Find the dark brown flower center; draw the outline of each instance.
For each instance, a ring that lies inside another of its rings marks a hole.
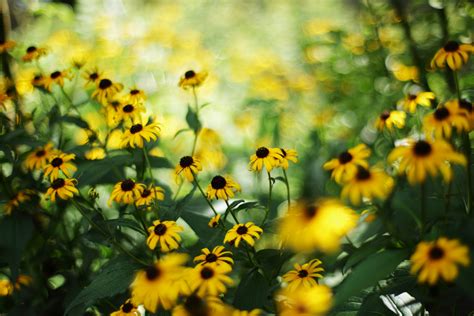
[[[370,178],[371,176],[370,171],[365,168],[362,167],[358,167],[358,170],[356,174],[356,179],[359,180],[366,180]]]
[[[59,77],[60,77],[61,73],[60,71],[53,71],[55,72],[51,73],[51,76],[50,74],[51,79],[55,79]]]
[[[193,158],[190,156],[185,156],[180,159],[180,166],[183,168],[190,167],[194,162]]]
[[[40,74],[38,74],[34,76],[33,81],[38,81],[42,79],[42,75]]]
[[[385,111],[380,115],[380,119],[384,121],[388,119],[390,117],[390,113],[389,111]]]
[[[41,157],[45,156],[46,152],[46,151],[42,149],[37,151],[36,150],[35,156],[37,157]]]
[[[166,225],[162,223],[161,223],[157,225],[156,225],[154,229],[154,233],[159,236],[163,236],[166,233],[167,229]]]
[[[99,84],[99,88],[102,89],[106,89],[112,86],[112,81],[108,79],[103,79],[101,80],[100,80]]]
[[[130,113],[134,111],[134,106],[130,104],[125,105],[122,109],[124,111],[122,112],[129,113]]]
[[[467,100],[463,99],[462,98],[459,102],[460,109],[461,108],[466,110],[470,113],[471,113],[473,108],[472,105],[472,103]]]
[[[133,134],[137,133],[143,130],[143,126],[140,124],[135,124],[137,125],[133,125],[130,129],[130,132]]]
[[[269,150],[269,149],[265,147],[261,147],[259,148],[258,148],[256,152],[256,156],[259,158],[264,158],[268,156],[270,151]]]
[[[248,228],[244,225],[242,225],[238,227],[236,231],[238,233],[236,234],[242,235],[246,234],[248,232]]]
[[[63,159],[61,158],[57,157],[55,158],[51,161],[51,165],[54,167],[58,167],[62,165],[63,163]]]
[[[210,254],[206,255],[205,261],[209,263],[216,262],[218,258],[214,253],[208,253]]]
[[[146,268],[145,272],[146,274],[146,278],[150,281],[152,281],[156,279],[160,276],[161,272],[156,266],[151,266],[147,268]]]
[[[416,156],[423,157],[427,156],[431,153],[432,149],[432,146],[427,142],[423,140],[419,140],[414,146],[413,151]]]
[[[140,90],[136,89],[134,89],[130,91],[131,96],[132,95],[136,95],[140,93]]]
[[[144,189],[142,193],[141,192],[141,197],[144,198],[145,198],[151,195],[151,190],[147,189]]]
[[[450,113],[448,109],[445,107],[441,107],[435,110],[437,111],[434,112],[434,116],[436,120],[441,121],[449,117]]]
[[[196,316],[207,316],[208,314],[206,306],[205,301],[198,296],[193,294],[187,298],[183,304],[183,305],[185,309],[189,314],[189,315]]]
[[[92,73],[89,75],[89,79],[93,81],[97,80],[99,77],[98,73],[94,73],[96,72]]]
[[[134,305],[129,302],[125,303],[122,307],[122,311],[125,313],[129,313],[134,307]]]
[[[339,155],[338,159],[340,163],[341,164],[345,164],[351,162],[353,158],[352,154],[347,151],[345,151]]]
[[[133,181],[134,180],[128,179],[121,182],[121,190],[124,191],[129,191],[133,190],[135,186],[135,182]]]
[[[308,271],[303,269],[304,270],[300,270],[298,273],[298,275],[300,278],[304,278],[307,277],[309,275]]]
[[[211,185],[213,189],[218,190],[218,189],[222,189],[226,186],[227,182],[226,182],[225,178],[219,175],[212,178]]]
[[[445,44],[444,49],[447,52],[454,52],[458,50],[459,48],[459,43],[458,43],[455,41],[450,41]]]
[[[195,77],[196,75],[196,73],[192,70],[188,70],[190,71],[186,71],[184,76],[185,76],[186,79],[190,79]]]
[[[200,274],[202,278],[206,280],[212,278],[214,275],[214,270],[208,267],[205,267],[201,270]]]
[[[416,99],[417,97],[417,95],[413,94],[409,94],[408,96],[408,100],[412,101]]]
[[[52,182],[51,187],[56,190],[60,188],[64,187],[65,183],[65,180],[61,178],[57,178],[59,179],[56,179]]]
[[[304,210],[304,215],[309,219],[313,218],[317,213],[318,211],[318,207],[313,205],[308,205]]]
[[[442,258],[445,254],[445,251],[441,248],[437,246],[435,246],[431,248],[428,255],[429,255],[430,259],[434,260],[438,260]]]
[[[36,51],[37,51],[37,47],[33,46],[31,46],[27,48],[26,52],[28,53],[32,53]]]

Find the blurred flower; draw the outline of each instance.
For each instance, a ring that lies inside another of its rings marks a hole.
[[[420,105],[426,107],[430,107],[431,105],[431,101],[435,99],[435,94],[432,92],[418,92],[414,94],[409,94],[403,99],[398,102],[398,106],[411,113],[415,113],[417,105]]]
[[[250,311],[244,310],[233,310],[231,316],[260,316],[261,314],[261,310],[257,309],[254,309]]]
[[[0,42],[0,53],[3,53],[15,47],[16,43],[15,41],[11,40],[5,40],[7,41]]]
[[[349,198],[352,204],[359,205],[363,198],[370,199],[377,198],[381,200],[386,199],[393,189],[394,183],[393,179],[382,170],[375,168],[370,168],[370,169],[359,166],[355,175],[344,184],[341,194],[341,198]]]
[[[256,150],[255,154],[251,154],[249,166],[251,170],[260,172],[264,166],[269,173],[273,168],[278,166],[281,162],[281,156],[278,149],[273,148],[261,147]]]
[[[234,192],[240,191],[240,185],[233,180],[230,176],[222,176],[218,175],[214,176],[207,188],[207,196],[209,200],[216,199],[220,199],[227,200],[234,197]]]
[[[125,96],[125,102],[135,105],[137,105],[141,104],[146,100],[146,96],[143,90],[140,90],[134,87],[135,88],[130,89],[129,93]]]
[[[44,78],[43,80],[43,84],[46,89],[51,92],[53,84],[56,84],[60,86],[64,86],[64,80],[65,78],[69,78],[69,75],[67,71],[53,71],[49,76]]]
[[[434,112],[429,114],[424,117],[423,124],[423,128],[425,132],[429,136],[434,135],[435,138],[450,138],[452,133],[453,126],[458,132],[469,131],[470,128],[469,123],[467,116],[463,114],[460,110],[458,102],[448,102],[443,106],[439,106]]]
[[[469,124],[469,131],[472,131],[474,128],[474,113],[473,109],[472,102],[469,101],[465,99],[460,99],[462,100],[451,100],[446,102],[446,106],[447,105],[452,102],[457,102],[458,104],[458,108],[461,115],[465,115],[468,120]]]
[[[416,250],[410,259],[412,264],[411,269],[412,274],[418,273],[418,281],[421,283],[428,283],[431,285],[437,284],[439,277],[448,282],[450,282],[457,278],[458,274],[458,265],[468,266],[470,263],[468,247],[463,245],[456,239],[449,239],[442,237],[434,241],[428,242],[423,241],[418,244]]]
[[[220,214],[219,214],[215,216],[211,218],[211,219],[208,224],[209,227],[214,228],[218,226],[221,216]]]
[[[135,202],[141,195],[141,194],[145,188],[145,184],[137,183],[131,179],[127,179],[122,181],[115,184],[112,192],[108,202],[109,206],[110,206],[113,200],[119,203],[131,204]]]
[[[377,119],[375,123],[376,128],[380,131],[382,131],[386,128],[387,130],[392,131],[394,126],[400,129],[404,127],[405,125],[406,113],[402,111],[383,111]]]
[[[309,288],[318,284],[316,279],[324,277],[319,273],[325,270],[320,266],[322,262],[317,259],[314,259],[302,265],[295,263],[294,266],[294,270],[289,271],[282,277],[284,281],[288,283],[288,290],[291,291],[296,289],[301,286],[304,287]]]
[[[102,78],[99,82],[96,87],[96,90],[91,94],[92,98],[94,98],[100,103],[104,105],[108,104],[107,103],[112,97],[123,89],[123,85],[119,83],[113,83],[110,79],[104,78]]]
[[[57,151],[54,147],[52,143],[49,143],[45,145],[37,148],[29,154],[27,156],[24,163],[28,170],[42,170],[47,164],[50,159]]]
[[[44,48],[39,48],[35,46],[31,46],[26,49],[26,53],[22,58],[23,61],[26,62],[31,62],[31,61],[39,59],[40,57],[45,55],[47,52],[48,51]]]
[[[75,194],[78,195],[79,193],[78,189],[74,186],[78,183],[75,179],[70,179],[56,178],[51,184],[49,188],[47,189],[46,196],[49,196],[52,202],[56,202],[56,196],[59,196],[61,199],[66,200],[73,198]]]
[[[14,289],[12,283],[7,279],[0,279],[0,297],[4,296],[8,296],[12,294]]]
[[[168,252],[174,249],[179,248],[179,243],[181,239],[179,232],[183,231],[183,227],[179,226],[175,221],[166,221],[154,220],[152,226],[148,228],[149,235],[146,241],[148,246],[151,250],[155,249],[158,243],[162,252]]]
[[[285,240],[288,246],[297,251],[313,251],[317,249],[326,252],[333,252],[339,248],[340,239],[357,225],[358,216],[354,211],[337,200],[333,199],[322,199],[312,203],[301,201],[295,204],[292,204],[286,216],[282,219],[279,229],[279,233],[281,240]]]
[[[232,270],[230,265],[223,265],[209,264],[207,265],[199,265],[195,267],[189,277],[189,282],[196,294],[201,297],[209,296],[217,296],[227,291],[226,286],[233,284],[233,280],[227,275]]]
[[[105,158],[106,157],[106,153],[104,149],[100,147],[96,147],[87,151],[84,155],[87,160],[101,160]]]
[[[277,305],[278,315],[283,316],[322,316],[328,313],[332,305],[332,294],[329,287],[322,285],[316,285],[309,288],[301,287],[295,290],[285,288],[277,292]]]
[[[371,150],[364,144],[360,144],[352,148],[339,154],[338,158],[332,159],[324,164],[323,167],[326,170],[332,170],[331,176],[338,183],[342,183],[345,179],[353,177],[357,171],[357,168],[360,167],[368,168],[367,158],[371,155]]]
[[[164,200],[164,196],[165,197],[163,188],[162,188],[158,186],[149,186],[143,190],[138,198],[137,198],[135,203],[137,207],[140,206],[147,206],[153,204],[154,201],[159,200]]]
[[[234,262],[232,258],[232,252],[228,251],[227,252],[223,246],[216,246],[211,251],[207,248],[200,249],[202,254],[195,257],[193,261],[199,265],[214,264],[218,265],[222,264],[232,266]]]
[[[110,316],[139,316],[140,314],[136,306],[132,303],[130,299],[128,299],[125,303],[120,306],[119,310],[111,313]]]
[[[71,177],[73,173],[78,169],[71,161],[75,159],[75,154],[60,153],[56,153],[50,156],[49,162],[43,169],[45,177],[49,176],[51,181],[55,180],[59,175],[60,170],[67,178]]]
[[[118,122],[123,121],[127,122],[131,122],[142,119],[141,115],[145,112],[145,107],[141,104],[121,103],[116,109],[116,115],[115,120]],[[112,102],[108,102],[107,105],[112,105]]]
[[[102,78],[102,73],[97,69],[99,68],[95,67],[84,72],[83,77],[86,81],[85,86],[92,85],[93,85],[97,86]]]
[[[466,159],[462,154],[455,152],[450,144],[443,140],[419,140],[409,139],[407,145],[396,147],[389,155],[387,159],[389,164],[396,161],[400,161],[398,168],[399,173],[406,173],[410,184],[420,183],[426,180],[427,173],[434,177],[439,172],[441,173],[445,182],[449,182],[452,177],[452,171],[449,163],[454,163],[466,165]]]
[[[296,150],[291,149],[275,148],[274,148],[281,157],[281,159],[278,164],[277,167],[281,167],[285,169],[288,169],[289,165],[288,161],[293,161],[291,162],[297,163],[298,159],[297,158],[297,154]]]
[[[184,89],[186,89],[191,87],[193,88],[198,87],[204,82],[208,75],[207,72],[196,72],[192,70],[189,70],[185,72],[185,74],[180,78],[178,86]]]
[[[226,234],[224,239],[224,243],[228,242],[237,247],[238,247],[241,240],[243,240],[250,246],[254,246],[255,242],[254,238],[255,239],[259,239],[261,234],[263,233],[263,229],[251,222],[248,222],[244,224],[235,224]]]
[[[395,63],[391,68],[392,71],[396,79],[400,81],[418,81],[419,77],[419,71],[417,67],[415,66],[407,66],[403,64],[399,63]]]
[[[474,46],[471,44],[460,44],[455,41],[450,41],[445,44],[445,46],[438,50],[435,55],[431,61],[431,68],[444,68],[447,64],[450,69],[455,71],[461,69],[462,66],[467,63],[469,58],[469,54],[474,53]]]
[[[127,128],[123,134],[122,139],[121,146],[124,147],[131,146],[129,147],[136,148],[134,147],[143,148],[144,146],[144,140],[147,142],[154,141],[158,138],[160,130],[158,123],[150,123],[146,125],[142,125],[141,123],[136,123]]]
[[[109,100],[105,106],[102,110],[105,115],[107,124],[110,127],[115,127],[119,124],[122,119],[122,116],[120,112],[121,110],[122,112],[123,104],[118,98],[114,98],[110,100]]]
[[[172,316],[194,316],[198,315],[213,316],[222,316],[226,315],[228,309],[226,305],[216,296],[212,296],[200,297],[194,293],[191,295],[186,297],[182,304],[177,306],[173,309]]]
[[[28,201],[32,199],[33,197],[37,195],[35,191],[30,189],[25,189],[20,191],[17,194],[7,202],[4,207],[4,211],[5,215],[9,215],[23,203]]]
[[[180,159],[180,162],[176,165],[175,170],[175,175],[177,176],[182,175],[190,182],[194,181],[194,177],[198,172],[202,170],[202,167],[200,161],[194,157],[189,156],[185,156]]]

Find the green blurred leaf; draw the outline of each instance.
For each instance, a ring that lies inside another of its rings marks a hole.
[[[73,124],[81,128],[88,129],[89,129],[89,124],[85,121],[79,117],[75,116],[71,116],[65,115],[60,118],[61,122],[62,121]]]
[[[79,171],[77,172],[78,186],[83,186],[93,184],[114,183],[122,179],[118,177],[117,173],[121,174],[120,170],[125,166],[131,164],[131,159],[130,155],[118,155],[120,156],[107,157],[101,160],[87,161],[82,162],[78,166]],[[114,173],[114,167],[116,170]]]
[[[234,298],[233,305],[238,308],[244,310],[250,310],[256,308],[262,308],[266,303],[269,298],[269,286],[263,275],[262,275],[256,268],[249,273],[245,274],[241,280],[236,290]]]
[[[186,121],[189,127],[196,133],[200,130],[202,126],[198,116],[190,106],[188,106],[188,111],[186,115]]]
[[[185,129],[181,129],[176,132],[173,138],[173,139],[175,138],[182,133],[189,131],[194,131],[190,128],[183,128]]]
[[[358,248],[352,253],[350,254],[348,259],[343,269],[343,274],[349,269],[370,255],[378,251],[386,246],[390,240],[390,237],[386,236],[379,236],[365,243]]]
[[[291,258],[292,254],[283,250],[273,249],[264,249],[256,252],[256,258],[258,262],[262,265],[262,269],[267,278],[271,279],[277,276],[280,271],[282,266],[284,262]]]
[[[117,219],[112,219],[105,221],[105,224],[109,226],[110,228],[114,229],[117,227],[127,227],[132,229],[142,234],[144,233],[143,228],[135,221],[131,219],[125,218],[115,218]]]

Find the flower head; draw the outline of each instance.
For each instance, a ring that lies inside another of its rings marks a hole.
[[[149,186],[142,191],[140,195],[136,200],[135,204],[137,205],[135,206],[147,206],[152,205],[154,201],[159,200],[164,200],[164,196],[165,197],[163,188],[162,188],[158,186]]]
[[[25,189],[20,191],[17,194],[7,202],[4,207],[4,212],[6,215],[10,215],[15,209],[19,208],[21,204],[31,200],[33,197],[37,196],[37,193],[33,190],[29,189]]]
[[[423,123],[423,128],[426,134],[430,136],[432,135],[436,138],[450,138],[452,133],[452,129],[455,128],[458,132],[469,131],[470,127],[468,118],[465,114],[465,112],[460,109],[458,102],[447,102],[444,106],[440,106],[432,113],[425,116]]]
[[[43,79],[43,84],[46,89],[51,92],[52,90],[53,84],[56,84],[60,86],[64,86],[64,81],[66,78],[70,79],[69,73],[66,71],[61,71],[57,70],[53,72],[48,76],[44,78]]]
[[[260,227],[256,225],[252,222],[248,222],[244,224],[237,224],[232,227],[226,234],[224,239],[224,243],[228,242],[238,247],[241,240],[244,240],[249,246],[253,246],[255,243],[255,239],[259,239],[263,231]]]
[[[177,306],[173,309],[172,316],[193,316],[197,315],[214,316],[222,316],[227,315],[228,307],[216,296],[209,296],[201,297],[195,294],[191,294],[184,299],[183,303]]]
[[[349,198],[352,204],[359,205],[363,198],[370,199],[377,198],[383,200],[391,193],[394,183],[393,179],[382,170],[375,168],[367,169],[363,167],[358,167],[356,174],[344,184],[341,194],[342,198]]]
[[[292,270],[283,275],[283,280],[288,283],[288,290],[293,290],[301,286],[309,288],[310,287],[317,285],[317,278],[322,278],[321,272],[325,270],[321,266],[321,261],[317,259],[314,259],[302,265],[295,263],[294,266],[294,270]]]
[[[269,173],[274,167],[279,166],[281,162],[282,158],[279,149],[263,147],[259,147],[254,154],[251,155],[249,165],[251,170],[260,172],[264,166]]]
[[[179,226],[175,221],[165,221],[155,220],[152,226],[148,228],[149,235],[147,239],[147,246],[153,251],[156,247],[158,243],[162,252],[168,252],[174,249],[179,248],[179,243],[181,239],[179,232],[183,231],[183,227]]]
[[[290,149],[276,148],[277,153],[281,156],[281,158],[277,167],[281,167],[285,169],[288,169],[289,165],[289,161],[291,161],[295,163],[298,162],[296,150],[292,149]]]
[[[278,315],[285,316],[322,316],[327,314],[332,305],[332,293],[329,287],[322,285],[316,285],[309,288],[301,287],[294,289],[285,288],[279,291],[277,295],[277,305]]]
[[[119,310],[116,311],[110,314],[110,316],[139,316],[140,314],[136,305],[133,304],[130,299],[120,306]]]
[[[227,200],[234,197],[234,192],[240,191],[240,187],[238,183],[237,183],[229,176],[222,176],[218,175],[214,176],[207,188],[207,196],[209,200],[216,199],[220,199]]]
[[[0,53],[3,53],[11,49],[16,46],[16,42],[12,40],[5,40],[7,41],[0,42]]]
[[[219,224],[219,223],[221,216],[222,215],[218,214],[216,215],[210,219],[210,220],[208,224],[208,225],[210,228],[214,228],[218,226]]]
[[[69,179],[57,178],[53,181],[52,181],[50,186],[46,192],[46,196],[49,196],[52,202],[56,202],[56,196],[59,196],[61,199],[66,200],[70,199],[79,194],[78,190],[75,186],[78,182],[74,179]]]
[[[50,156],[49,163],[44,167],[44,171],[45,177],[49,176],[50,180],[53,181],[59,177],[60,171],[67,177],[71,177],[73,173],[78,169],[71,161],[75,159],[75,154],[59,153]]]
[[[405,125],[406,113],[402,111],[383,111],[377,119],[375,123],[376,128],[380,131],[382,131],[385,129],[392,131],[394,127],[398,128],[399,129],[403,128]]]
[[[324,164],[323,167],[326,170],[332,170],[331,177],[335,179],[336,182],[341,183],[348,178],[352,178],[355,174],[357,172],[357,168],[360,167],[368,168],[368,164],[367,159],[371,153],[370,149],[364,144],[360,144],[352,148],[339,154],[338,158],[332,159]]]
[[[106,105],[109,100],[119,92],[123,89],[123,85],[119,83],[115,83],[111,81],[112,80],[105,78],[101,78],[96,85],[96,89],[92,94],[92,98],[94,98],[99,102],[104,105]]]
[[[189,70],[185,72],[185,74],[180,78],[178,86],[184,89],[193,88],[199,87],[203,82],[204,82],[207,77],[208,73],[203,71],[204,72],[196,72],[193,70]]]
[[[131,104],[135,104],[136,105],[141,104],[146,100],[146,96],[144,91],[135,87],[131,89],[130,89],[128,94],[125,97],[126,102]]]
[[[141,194],[145,188],[145,184],[137,183],[131,179],[127,179],[117,183],[114,187],[108,202],[110,206],[113,200],[119,203],[131,204],[135,202],[141,195]]]
[[[22,60],[25,62],[31,62],[31,61],[39,59],[42,56],[46,55],[47,51],[45,48],[41,48],[34,46],[29,46],[26,50],[26,52],[24,56],[23,54]]]
[[[158,138],[160,130],[159,124],[155,123],[144,124],[138,123],[130,125],[130,127],[126,129],[122,137],[121,147],[129,146],[132,148],[138,147],[139,148],[144,148],[144,141],[149,142],[153,140],[154,142]]]
[[[468,62],[469,55],[474,52],[474,46],[471,44],[461,44],[455,41],[448,41],[442,48],[437,51],[435,55],[431,61],[431,68],[445,68],[446,64],[450,69],[455,71],[461,69],[462,66]]]
[[[207,265],[199,265],[195,267],[189,277],[189,282],[192,287],[196,292],[197,295],[203,297],[208,296],[217,296],[227,291],[226,286],[233,284],[233,280],[227,275],[231,270],[231,265],[223,265],[209,264]]]
[[[97,67],[93,68],[92,68],[84,72],[83,77],[86,81],[85,86],[92,85],[98,85],[103,76],[101,72],[99,71]]]
[[[420,91],[422,92],[411,93],[405,96],[406,97],[398,102],[398,106],[410,113],[414,113],[416,111],[416,107],[419,105],[426,107],[430,107],[431,106],[431,102],[435,99],[435,94],[432,92],[424,92]]]
[[[85,152],[84,157],[88,160],[101,160],[105,158],[106,157],[106,153],[104,149],[101,147],[95,147]]]
[[[194,181],[194,177],[200,170],[201,172],[202,168],[200,161],[195,157],[189,156],[185,156],[180,159],[180,160],[178,164],[176,165],[175,170],[175,175],[177,176],[182,175],[190,182]]]
[[[49,143],[45,145],[38,147],[29,154],[27,156],[24,163],[28,170],[42,170],[47,164],[50,159],[56,152],[54,148],[53,144]]]
[[[195,257],[194,260],[198,265],[214,264],[218,265],[222,264],[232,266],[234,262],[232,258],[232,254],[230,251],[226,251],[223,246],[216,246],[211,251],[207,248],[201,249],[201,255]]]

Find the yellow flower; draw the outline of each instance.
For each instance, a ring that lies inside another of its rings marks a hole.
[[[359,205],[363,198],[371,200],[377,198],[382,200],[386,199],[393,189],[394,183],[393,179],[382,170],[374,168],[367,169],[362,167],[358,167],[358,170],[354,177],[346,182],[343,187],[341,194],[342,198],[349,198],[352,204]]]
[[[308,288],[317,285],[317,278],[321,278],[323,277],[319,272],[325,271],[321,266],[321,261],[317,259],[314,259],[302,265],[297,263],[293,264],[295,269],[288,272],[283,276],[283,280],[288,283],[288,290],[291,291],[296,289],[301,286]]]
[[[130,90],[129,92],[125,97],[126,102],[135,105],[141,104],[146,100],[146,96],[143,90],[138,89],[135,87],[131,89]]]
[[[353,177],[357,171],[357,168],[360,167],[368,168],[368,164],[367,159],[371,153],[370,149],[364,144],[360,144],[352,148],[339,154],[338,158],[333,159],[325,163],[322,167],[326,170],[332,170],[331,178],[334,178],[337,183],[342,183],[345,179]]]
[[[196,72],[192,70],[187,70],[184,75],[180,78],[178,86],[184,89],[191,88],[199,87],[205,80],[207,77],[207,72]]]
[[[297,158],[297,154],[296,150],[291,149],[275,148],[277,152],[281,157],[281,159],[278,164],[277,167],[281,167],[288,170],[289,164],[288,160],[289,161],[291,161],[295,163],[299,160]]]
[[[209,200],[216,199],[220,199],[227,200],[234,197],[234,192],[240,191],[240,187],[238,183],[237,183],[229,176],[222,176],[218,175],[214,176],[207,188],[207,196]]]
[[[309,288],[303,287],[299,287],[298,289],[294,290],[287,288],[280,290],[277,295],[278,297],[277,305],[278,315],[283,316],[322,316],[328,313],[332,305],[332,293],[329,287],[322,285],[316,285]]]
[[[116,120],[120,121],[131,122],[135,121],[143,119],[142,118],[142,114],[145,113],[145,108],[142,104],[122,103],[116,110],[116,116],[117,114]]]
[[[144,125],[140,123],[136,123],[127,128],[123,134],[122,139],[121,146],[124,147],[131,146],[129,147],[136,148],[134,147],[143,148],[144,146],[144,141],[148,142],[157,140],[160,130],[158,123],[151,123]]]
[[[173,309],[172,316],[194,316],[198,315],[213,316],[226,316],[228,311],[228,307],[217,297],[213,296],[200,297],[195,294],[186,297],[183,303],[177,306]]]
[[[198,296],[204,297],[209,295],[212,296],[217,296],[227,291],[226,285],[232,285],[233,283],[232,279],[227,275],[231,271],[231,267],[228,265],[223,265],[210,264],[206,265],[200,265],[195,267],[192,272],[189,276],[189,282],[191,286]]]
[[[432,285],[436,284],[439,278],[441,278],[449,282],[457,278],[458,274],[458,265],[468,266],[470,263],[468,247],[461,244],[458,240],[442,237],[434,241],[428,242],[423,241],[418,244],[416,250],[410,259],[412,264],[411,269],[412,274],[418,273],[418,280],[421,284],[426,282]]]
[[[180,159],[180,162],[176,165],[175,170],[175,175],[178,176],[181,174],[189,181],[191,182],[194,180],[194,176],[197,175],[198,172],[202,170],[202,167],[200,162],[197,158],[189,156],[185,156]]]
[[[148,228],[149,236],[147,239],[147,244],[150,249],[154,250],[159,242],[161,252],[168,252],[174,249],[179,248],[179,243],[181,240],[181,236],[177,233],[183,231],[183,227],[177,225],[175,221],[165,221],[155,220],[152,226]]]
[[[450,69],[455,71],[460,69],[463,65],[467,63],[469,59],[469,55],[474,52],[474,46],[471,44],[460,44],[455,41],[450,41],[445,44],[445,46],[438,50],[435,55],[431,61],[431,68],[444,68],[447,64]]]
[[[256,243],[254,239],[259,239],[261,234],[263,233],[263,229],[251,222],[248,222],[244,224],[235,224],[226,234],[224,239],[224,243],[228,242],[236,247],[238,247],[241,240],[244,240],[248,245],[252,246]]]
[[[29,201],[34,197],[37,195],[35,191],[30,189],[26,189],[20,191],[11,199],[5,204],[4,209],[4,214],[9,215],[23,203]]]
[[[13,288],[14,290],[12,283],[11,284],[10,280],[4,279],[0,279],[0,297],[5,296],[10,296],[13,292]]]
[[[141,193],[139,197],[137,198],[135,203],[137,207],[140,206],[147,206],[152,205],[154,201],[159,200],[164,200],[164,196],[165,197],[163,188],[162,188],[158,186],[148,186],[150,187],[144,189]]]
[[[208,224],[208,225],[210,228],[214,228],[218,226],[219,224],[219,223],[221,216],[220,214],[215,215],[217,216],[212,217]]]
[[[302,201],[292,204],[286,216],[282,219],[279,229],[279,233],[281,240],[285,241],[289,247],[297,251],[309,251],[320,250],[326,252],[333,252],[339,248],[340,239],[356,226],[358,217],[354,211],[337,200],[333,199],[322,199],[312,203]]]
[[[75,159],[75,154],[60,153],[51,156],[48,164],[44,168],[44,173],[45,177],[49,176],[51,181],[56,180],[59,176],[60,170],[66,177],[70,178],[77,169],[77,167],[72,163],[70,161]]]
[[[87,160],[101,160],[105,158],[106,157],[106,153],[104,149],[100,147],[95,147],[85,152],[85,155],[84,155]]]
[[[56,84],[60,86],[64,86],[64,82],[65,78],[70,78],[68,72],[66,71],[54,71],[47,77],[43,78],[43,82],[42,83],[45,88],[49,91],[51,92],[52,90],[53,84]]]
[[[426,115],[423,121],[423,128],[426,134],[429,136],[433,135],[436,138],[450,138],[452,133],[452,129],[453,127],[459,132],[469,131],[470,127],[468,119],[464,111],[460,110],[458,102],[447,102],[445,106],[441,106],[436,109],[433,113]]]
[[[79,194],[78,190],[75,186],[77,182],[75,179],[70,179],[56,178],[51,184],[49,188],[48,188],[46,192],[46,196],[49,196],[52,202],[56,202],[56,196],[59,196],[61,199],[66,200],[70,199]]]
[[[399,173],[406,173],[410,184],[420,183],[426,180],[427,173],[434,177],[440,172],[445,182],[449,182],[452,177],[452,171],[449,163],[454,163],[466,165],[466,158],[462,154],[455,152],[450,144],[443,140],[420,140],[408,139],[408,146],[399,146],[392,150],[387,159],[389,163],[400,161],[398,168]]]
[[[255,309],[250,311],[244,310],[236,310],[232,311],[232,316],[260,316],[261,312],[261,310],[257,309]]]
[[[380,131],[383,131],[385,128],[392,132],[394,126],[399,129],[403,128],[405,125],[406,113],[402,111],[384,111],[377,119],[375,123],[375,127]]]
[[[177,281],[182,278],[184,269],[183,265],[187,260],[187,255],[174,253],[163,257],[153,265],[137,273],[134,280],[131,285],[131,289],[132,303],[136,306],[143,304],[146,310],[155,313],[159,306],[168,310],[174,305],[180,292],[176,286]]]
[[[44,146],[38,147],[27,156],[24,163],[26,168],[29,170],[42,170],[47,164],[50,159],[56,152],[54,148],[53,144],[49,143]]]
[[[114,312],[109,315],[111,316],[140,316],[140,314],[136,306],[132,303],[130,299],[125,302],[125,303],[121,305],[119,310]]]
[[[99,68],[95,67],[93,68],[88,70],[84,72],[83,77],[86,81],[85,86],[92,85],[98,85],[99,83],[102,78],[102,73],[97,69]]]
[[[413,113],[416,111],[417,104],[425,107],[429,107],[431,106],[431,102],[435,99],[435,94],[432,92],[418,92],[414,94],[409,94],[403,99],[398,102],[399,107],[403,108],[406,111]]]
[[[200,250],[202,254],[194,258],[194,262],[199,265],[214,264],[218,265],[222,264],[232,266],[234,262],[232,258],[232,254],[230,251],[226,251],[223,246],[215,246],[211,252],[207,247]]]
[[[145,184],[136,183],[131,179],[127,179],[115,184],[115,185],[108,202],[110,206],[113,200],[119,203],[131,204],[135,202],[141,195],[141,194],[145,188]]]
[[[100,103],[104,105],[106,105],[109,100],[119,92],[123,89],[123,85],[119,83],[115,83],[111,81],[112,80],[106,78],[102,78],[98,83],[96,86],[96,90],[92,93],[92,98],[94,98]]]
[[[5,40],[7,41],[0,42],[0,53],[3,53],[13,48],[16,44],[16,42],[12,40]]]
[[[42,74],[35,74],[31,80],[31,86],[33,87],[40,88],[44,88],[45,86],[45,79]]]
[[[472,102],[469,101],[465,99],[461,99],[460,101],[458,100],[451,100],[446,102],[446,104],[454,102],[458,103],[459,114],[464,115],[468,119],[469,125],[469,131],[472,131],[474,128],[474,113],[473,109]]]
[[[264,165],[268,173],[275,167],[279,166],[283,157],[279,154],[279,150],[274,148],[261,147],[256,150],[255,154],[251,154],[249,166],[251,170],[256,171],[261,171]]]
[[[119,98],[113,98],[112,99],[108,101],[105,107],[102,111],[105,115],[108,127],[115,127],[122,121],[123,117],[120,112],[123,107],[123,105]]]
[[[26,49],[26,53],[22,58],[23,61],[26,62],[31,62],[31,61],[39,59],[40,57],[45,55],[47,52],[48,51],[44,48],[39,48],[35,46],[31,46]]]

